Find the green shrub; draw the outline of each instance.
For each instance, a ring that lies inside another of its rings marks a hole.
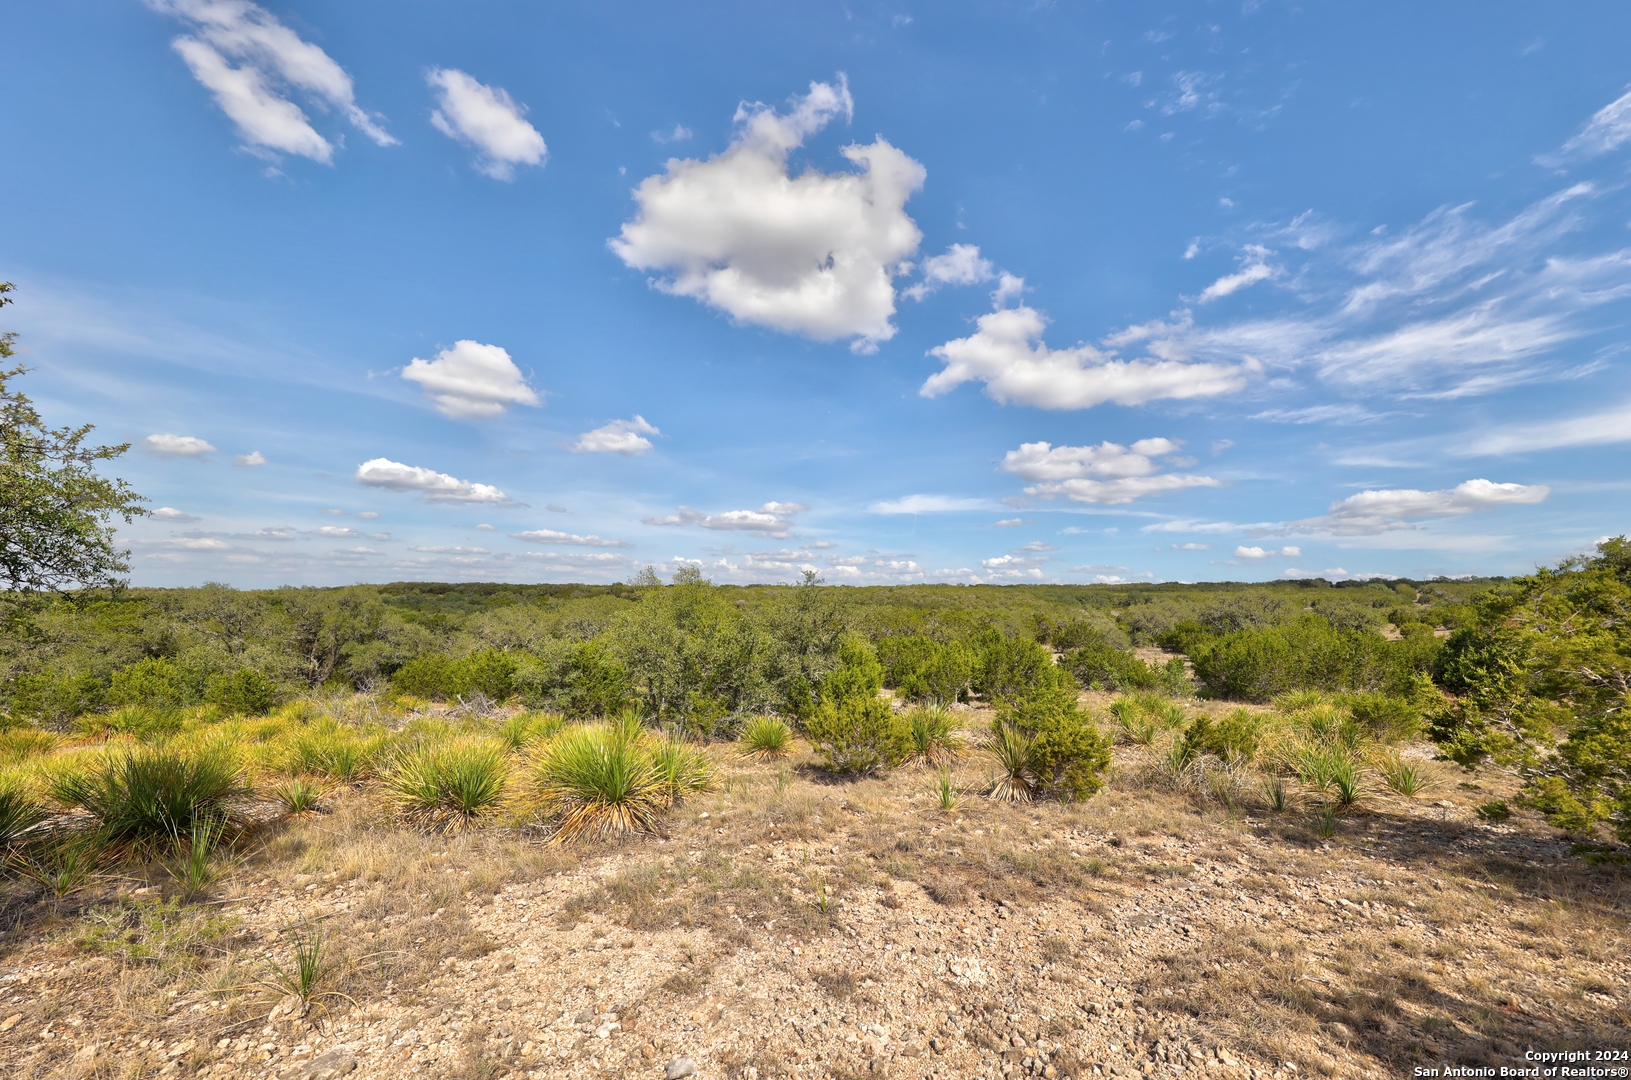
[[[1307,614],[1288,624],[1238,631],[1190,643],[1196,676],[1211,696],[1262,702],[1290,690],[1373,691],[1395,694],[1408,694],[1416,676],[1432,669],[1440,644],[1433,638],[1390,641],[1369,630],[1338,630],[1320,615]]]
[[[823,756],[827,768],[836,773],[848,775],[870,774],[901,763],[913,752],[910,724],[901,716],[893,712],[887,702],[878,697],[852,696],[837,701],[823,700],[806,723],[806,737]]]
[[[858,634],[845,634],[840,642],[836,666],[821,680],[819,694],[821,701],[835,703],[851,698],[875,699],[884,682],[884,671],[871,644]]]
[[[162,842],[173,844],[191,835],[194,826],[207,818],[225,822],[234,816],[238,803],[252,791],[235,759],[220,750],[190,753],[173,747],[143,747],[115,754],[87,773],[65,772],[52,779],[50,795],[62,803],[83,808],[93,816],[103,841],[114,845]]]
[[[1477,816],[1483,820],[1492,823],[1501,823],[1511,818],[1511,809],[1504,800],[1493,800],[1480,804],[1476,809]]]
[[[1255,757],[1259,748],[1263,723],[1260,716],[1246,709],[1234,709],[1221,719],[1215,720],[1204,714],[1197,717],[1186,732],[1182,741],[1192,752],[1212,754],[1226,761],[1248,761]]]
[[[113,674],[107,694],[107,701],[117,705],[136,705],[159,711],[168,711],[199,703],[203,697],[203,680],[199,673],[185,669],[169,657],[147,657]]]
[[[1336,701],[1348,710],[1354,721],[1367,732],[1370,737],[1379,741],[1390,742],[1408,739],[1418,735],[1424,726],[1420,708],[1408,697],[1371,692],[1339,695]]]
[[[974,680],[978,657],[971,647],[960,641],[941,643],[920,635],[903,635],[886,638],[878,644],[878,653],[885,670],[885,684],[909,701],[944,705],[966,699]]]
[[[979,659],[974,688],[992,700],[1015,698],[1030,691],[1038,684],[1052,679],[1056,669],[1051,651],[1037,642],[1021,638],[1007,638],[995,632],[988,632],[979,639]]]
[[[493,701],[503,701],[510,697],[515,687],[515,678],[519,665],[517,658],[501,650],[483,649],[456,660],[441,654],[427,654],[408,661],[392,675],[392,686],[397,692],[437,700],[467,699],[478,692]]]
[[[486,738],[465,738],[443,743],[424,744],[400,752],[380,777],[388,794],[406,820],[429,831],[455,832],[490,817],[499,810],[508,775],[507,747],[499,740]]]
[[[208,681],[204,697],[205,701],[218,706],[230,714],[254,717],[267,715],[278,703],[279,693],[277,685],[263,673],[252,669],[240,669],[233,672],[212,676]]]
[[[1099,791],[1110,762],[1110,743],[1099,731],[1091,717],[1076,706],[1076,687],[1069,673],[1059,668],[1050,668],[1051,674],[1037,680],[1028,693],[999,709],[993,723],[994,737],[1005,728],[1021,733],[1031,741],[1031,757],[1038,792],[1069,800],[1084,799]]]

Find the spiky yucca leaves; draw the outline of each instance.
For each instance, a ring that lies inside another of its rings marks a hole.
[[[948,814],[960,809],[964,802],[962,789],[956,784],[954,774],[949,766],[942,766],[937,770],[935,781],[929,790],[929,795],[933,798],[938,809]]]
[[[1150,747],[1158,738],[1161,730],[1160,724],[1148,715],[1137,701],[1128,697],[1119,697],[1110,704],[1110,711],[1115,723],[1117,734],[1123,741]]]
[[[963,745],[955,729],[952,715],[945,708],[937,706],[911,708],[906,714],[912,745],[911,760],[925,764],[939,765],[954,761],[961,756]]]
[[[441,742],[425,742],[399,752],[380,776],[387,794],[405,820],[418,827],[434,832],[456,832],[494,816],[501,808],[509,771],[508,749],[500,739],[468,737]]]
[[[664,777],[649,746],[649,738],[633,716],[613,721],[567,728],[540,749],[532,768],[533,793],[543,813],[556,817],[552,841],[558,843],[581,839],[601,839],[655,831],[661,814],[669,801]]]
[[[215,857],[227,830],[225,822],[204,816],[194,821],[185,849],[166,864],[166,870],[179,887],[183,899],[189,903],[202,897],[222,874]]]
[[[522,712],[505,720],[499,728],[498,735],[512,750],[520,750],[552,737],[564,727],[564,718],[556,714],[546,713]]]
[[[744,755],[760,761],[766,761],[785,756],[790,750],[793,736],[790,727],[780,718],[771,716],[758,716],[748,721],[741,730],[741,739]]]
[[[0,764],[20,763],[49,754],[56,748],[59,739],[54,734],[32,727],[16,727],[0,732]]]
[[[190,752],[170,746],[142,747],[111,755],[98,767],[85,773],[65,772],[53,778],[50,794],[59,802],[83,808],[95,818],[102,841],[111,845],[164,843],[172,846],[190,835],[197,821],[207,818],[230,823],[241,801],[253,793],[235,757],[218,749]]]
[[[1035,797],[1038,780],[1036,768],[1034,739],[1010,724],[996,724],[986,740],[985,747],[996,760],[999,772],[987,793],[989,798],[1009,802],[1030,802]]]
[[[292,817],[304,817],[319,811],[323,800],[328,793],[328,788],[320,781],[306,777],[296,777],[281,782],[273,786],[270,793],[275,800],[282,805],[286,814]]]
[[[651,746],[651,757],[659,778],[665,799],[671,804],[691,795],[711,790],[715,784],[716,772],[712,761],[702,748],[675,738],[665,737],[656,739]]]
[[[25,840],[30,831],[40,824],[45,818],[45,808],[19,783],[12,781],[0,785],[0,855]]]
[[[1420,769],[1396,757],[1383,760],[1380,771],[1384,781],[1393,792],[1406,798],[1413,798],[1427,790],[1430,785],[1429,777]]]

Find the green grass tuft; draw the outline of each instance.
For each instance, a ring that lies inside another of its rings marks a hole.
[[[742,728],[741,737],[744,755],[762,761],[772,760],[784,756],[790,751],[793,737],[792,732],[788,725],[778,717],[758,716],[748,721]]]
[[[81,807],[94,817],[102,843],[119,846],[161,843],[173,846],[188,838],[200,819],[230,821],[239,802],[253,792],[235,758],[218,750],[191,753],[163,746],[139,748],[115,754],[87,773],[64,772],[53,778],[50,795],[63,804]]]
[[[435,832],[456,832],[487,819],[499,812],[508,777],[509,764],[507,748],[501,740],[488,738],[459,738],[444,742],[427,742],[400,752],[381,777],[389,798],[394,802],[404,819],[417,826]]]

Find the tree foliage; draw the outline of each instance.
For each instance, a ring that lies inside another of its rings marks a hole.
[[[123,480],[106,478],[97,473],[98,464],[121,456],[130,445],[87,445],[92,426],[48,428],[28,397],[13,387],[28,369],[20,365],[0,371],[0,589],[23,593],[59,593],[77,586],[104,588],[124,585],[130,552],[115,548],[113,518],[128,523],[145,512],[142,499]],[[14,334],[0,334],[0,361],[13,355]],[[11,283],[0,283],[0,307],[10,302]]]

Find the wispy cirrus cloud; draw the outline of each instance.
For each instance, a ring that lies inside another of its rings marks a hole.
[[[290,95],[299,94],[322,109],[334,109],[377,145],[390,147],[398,142],[356,103],[352,77],[320,47],[306,41],[260,6],[243,0],[147,0],[152,9],[187,23],[192,31],[173,40],[172,45],[197,80],[213,95],[219,108],[231,119],[249,149],[265,154],[287,153],[326,163],[332,160],[336,142],[320,134]]]
[[[477,154],[475,169],[491,178],[504,181],[513,180],[517,165],[542,166],[548,151],[543,136],[525,118],[527,108],[513,100],[505,89],[483,84],[465,72],[454,69],[434,68],[426,74],[427,82],[436,94],[438,107],[431,115],[432,124],[444,134],[474,149]]]
[[[787,536],[793,527],[793,516],[809,508],[803,504],[771,501],[764,504],[756,510],[737,510],[708,514],[686,506],[679,506],[677,515],[643,518],[645,524],[661,526],[691,526],[718,531],[744,531],[780,539]]]
[[[618,539],[605,539],[593,534],[581,535],[546,529],[537,529],[518,532],[509,534],[512,538],[535,544],[577,546],[597,548],[630,548],[634,546],[630,542]]]

